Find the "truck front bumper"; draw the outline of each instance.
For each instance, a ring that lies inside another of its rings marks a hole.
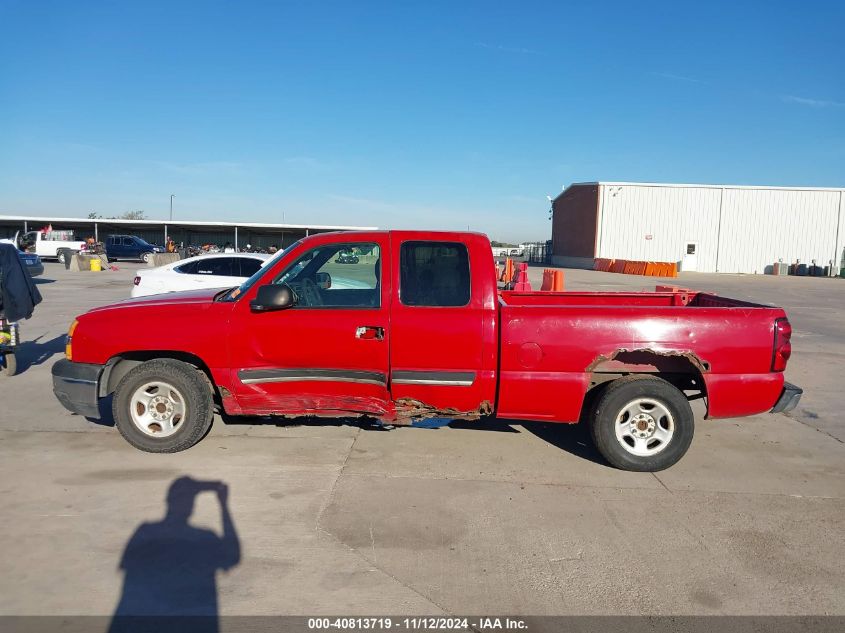
[[[65,359],[61,359],[52,366],[53,386],[54,394],[63,406],[68,410],[83,416],[96,419],[100,417],[99,406],[99,380],[103,370],[103,365],[75,363]]]
[[[785,381],[782,393],[780,397],[771,411],[773,413],[786,413],[791,411],[796,408],[803,393],[803,389]]]

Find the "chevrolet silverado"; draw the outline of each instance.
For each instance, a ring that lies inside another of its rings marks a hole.
[[[695,291],[649,292],[516,292],[498,289],[490,243],[482,234],[456,232],[386,231],[326,233],[304,238],[277,255],[239,287],[185,292],[128,300],[88,311],[72,322],[67,339],[66,357],[53,366],[54,393],[68,410],[90,417],[100,417],[101,400],[113,393],[112,412],[118,431],[136,448],[151,452],[174,452],[190,448],[208,432],[216,409],[231,415],[369,417],[398,425],[433,416],[470,420],[493,416],[504,419],[589,424],[595,445],[611,465],[627,470],[654,471],[669,467],[683,456],[693,439],[694,417],[690,400],[704,399],[707,418],[730,418],[790,410],[797,405],[802,390],[784,381],[792,329],[783,310]],[[332,274],[359,282],[332,287]]]

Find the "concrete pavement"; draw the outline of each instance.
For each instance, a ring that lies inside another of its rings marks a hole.
[[[49,365],[62,351],[62,334],[76,312],[127,296],[133,272],[70,273],[49,264],[41,288],[46,301],[23,327],[24,340],[39,339],[23,348],[24,374],[0,382],[0,561],[0,614],[112,614],[121,598],[127,574],[170,573],[175,585],[186,572],[178,548],[164,571],[153,569],[155,558],[126,565],[127,546],[140,525],[158,526],[174,500],[167,492],[179,478],[224,483],[240,553],[236,564],[213,572],[214,612],[233,614],[845,614],[845,468],[841,395],[834,372],[842,365],[845,335],[839,320],[845,280],[804,280],[684,275],[680,283],[787,306],[797,334],[788,378],[808,391],[797,419],[775,416],[698,423],[693,447],[678,465],[657,475],[616,471],[602,463],[582,429],[552,425],[492,423],[475,428],[369,430],[345,424],[261,425],[216,423],[209,437],[191,450],[173,455],[150,455],[133,450],[113,429],[64,412],[50,393]],[[654,280],[585,271],[567,271],[567,288],[653,287]],[[189,525],[207,528],[224,540],[220,502],[213,491],[198,492]],[[200,610],[213,603],[199,594],[191,605]]]

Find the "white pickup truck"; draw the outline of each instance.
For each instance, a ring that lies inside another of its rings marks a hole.
[[[60,231],[53,230],[44,232],[40,231],[30,231],[21,236],[19,243],[20,248],[26,252],[37,254],[41,259],[54,259],[63,264],[75,253],[86,249],[86,244],[84,240],[74,240],[73,231],[68,230]]]

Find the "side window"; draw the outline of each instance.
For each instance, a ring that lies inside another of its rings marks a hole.
[[[184,274],[196,274],[197,272],[198,261],[192,261],[181,265],[174,268],[174,271]]]
[[[245,258],[238,258],[239,266],[239,276],[244,277],[250,277],[260,269],[263,260],[256,259],[243,257]]]
[[[468,251],[464,244],[456,242],[410,241],[402,243],[400,250],[400,298],[403,305],[414,306],[452,307],[468,305],[470,299],[471,289]]]
[[[219,276],[232,276],[232,266],[233,262],[231,257],[214,257],[212,258],[207,258],[203,261],[202,259],[197,262],[196,274]]]
[[[381,270],[379,245],[373,243],[349,243],[345,244],[329,244],[317,247],[306,252],[285,270],[273,283],[287,283],[297,293],[297,308],[376,308],[380,306]]]
[[[122,240],[123,246],[134,246],[135,244],[134,240],[130,237],[124,237]]]

